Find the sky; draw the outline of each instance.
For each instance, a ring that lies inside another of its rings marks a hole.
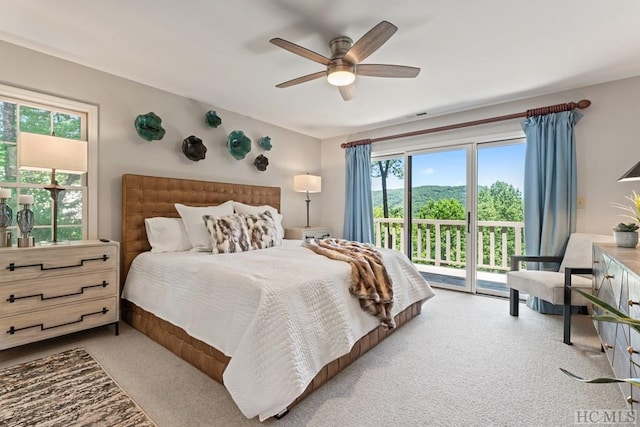
[[[525,143],[500,146],[492,146],[478,149],[478,184],[482,186],[488,186],[497,181],[506,182],[523,191]],[[453,149],[449,151],[427,153],[413,156],[413,187],[427,185],[458,186],[466,184],[466,153],[464,149]],[[394,176],[390,176],[387,181],[388,188],[403,188],[405,180],[399,180]],[[381,178],[372,178],[372,190],[381,190]]]

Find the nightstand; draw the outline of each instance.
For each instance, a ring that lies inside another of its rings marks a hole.
[[[103,242],[94,240],[66,242],[54,245],[25,248],[0,248],[0,350],[103,325],[114,324],[117,336],[119,316],[119,243],[113,241]]]
[[[301,227],[297,228],[287,228],[285,231],[285,239],[305,240],[311,238],[318,238],[318,239],[330,237],[331,235],[331,229],[328,227]]]

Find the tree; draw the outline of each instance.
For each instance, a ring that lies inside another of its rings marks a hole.
[[[450,199],[430,200],[424,205],[420,207],[418,214],[418,218],[425,219],[437,219],[460,220],[464,220],[466,217],[466,213],[463,205],[457,200],[453,198],[448,198]]]
[[[389,212],[387,188],[387,179],[390,173],[400,179],[404,179],[404,162],[402,158],[393,158],[395,159],[379,160],[373,161],[371,165],[371,174],[372,178],[381,178],[382,192],[383,212],[384,218],[389,218]],[[391,247],[391,241],[389,238],[389,229],[387,228],[385,233],[386,237],[387,247]]]
[[[507,183],[500,181],[496,181],[489,186],[481,188],[478,194],[478,219],[481,221],[506,221],[519,222],[523,221],[524,213],[523,199],[520,190]],[[507,257],[515,253],[515,230],[507,227]],[[482,227],[480,230],[484,239],[489,239],[490,228]],[[489,262],[489,248],[485,245],[482,254],[485,262]],[[503,255],[501,246],[497,248],[495,256],[500,257]],[[499,227],[494,227],[496,232],[505,232]]]
[[[73,139],[81,139],[81,116],[0,101],[0,183],[7,182],[15,183],[17,179],[17,165],[16,146],[18,130],[26,132],[48,135],[53,133],[57,136]],[[60,239],[71,240],[82,239],[83,204],[82,179],[81,175],[75,174],[57,173],[56,178],[61,186],[68,188],[60,196],[58,224],[62,226],[58,230]],[[41,187],[50,183],[51,176],[50,172],[23,170],[20,174],[20,183],[28,185],[22,186],[21,193],[34,195],[34,203],[31,207],[34,213],[35,227],[31,233],[38,241],[51,239],[52,229],[52,204],[50,193]],[[12,226],[15,226],[15,215],[19,207],[14,196],[8,203],[13,210]]]
[[[478,194],[478,219],[482,221],[523,221],[524,215],[523,199],[520,190],[507,183],[500,181],[496,181],[489,186],[481,188]]]
[[[404,161],[400,158],[395,158],[393,159],[381,160],[373,161],[371,165],[371,176],[374,178],[380,178],[381,180],[382,191],[383,213],[385,218],[388,218],[389,213],[387,189],[387,179],[390,173],[400,179],[404,179]]]

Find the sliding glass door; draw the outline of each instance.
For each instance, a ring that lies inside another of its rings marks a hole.
[[[476,286],[477,292],[498,295],[507,295],[506,274],[510,267],[510,257],[515,254],[522,254],[524,249],[524,208],[523,193],[525,142],[519,139],[493,143],[477,144],[477,231]]]
[[[472,291],[472,282],[471,278],[473,251],[469,230],[471,215],[472,198],[468,189],[472,188],[469,181],[469,165],[472,161],[472,146],[430,150],[420,153],[412,153],[409,157],[411,168],[410,196],[411,230],[411,258],[422,275],[431,283],[443,287],[467,291]]]
[[[398,249],[409,256],[419,271],[432,285],[451,289],[496,295],[507,295],[506,278],[511,255],[523,253],[524,244],[523,221],[524,139],[482,143],[471,143],[410,152],[399,155],[375,158],[372,164],[375,240],[376,246]]]

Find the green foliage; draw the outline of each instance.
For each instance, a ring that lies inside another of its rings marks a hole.
[[[402,206],[394,206],[389,210],[389,214],[386,218],[404,218],[404,210]],[[384,214],[382,206],[375,206],[373,209],[373,214],[374,218],[385,218]]]
[[[635,223],[631,222],[629,223],[620,223],[613,228],[614,231],[621,232],[632,232],[638,230],[640,227]]]
[[[466,186],[421,186],[412,189],[412,214],[414,219],[457,220],[463,222],[466,218]],[[497,221],[522,222],[524,217],[524,206],[521,192],[510,184],[498,181],[490,185],[480,187],[478,195],[478,221]],[[414,224],[412,232],[413,249],[421,248],[421,254],[416,253],[416,258],[431,259],[438,257],[435,252],[436,229],[434,225]],[[374,211],[374,218],[403,218],[402,211],[404,193],[402,189],[388,190],[389,216],[385,216],[382,208],[383,196],[381,191],[373,191]],[[507,239],[506,256],[514,255],[515,251],[515,231],[512,227],[480,226],[479,232],[487,243],[492,232],[499,236],[506,232]],[[444,258],[446,246],[446,233],[450,234],[453,240],[457,234],[466,235],[466,223],[451,225],[442,225],[440,229],[440,258]],[[466,252],[466,238],[463,237],[459,255],[456,248],[450,248],[451,260],[459,256],[461,265],[465,262]],[[490,264],[490,245],[483,245],[482,259],[485,264]],[[390,233],[396,233],[396,240],[399,241],[400,225],[389,225]],[[503,259],[502,246],[496,246],[496,259]],[[426,242],[428,233],[430,241]],[[418,238],[423,240],[418,243]],[[428,255],[427,250],[431,251]]]
[[[478,219],[481,221],[524,221],[524,211],[523,198],[521,192],[510,184],[500,181],[496,181],[488,187],[481,187],[478,196]]]
[[[497,181],[487,187],[481,186],[478,193],[478,221],[523,221],[524,215],[523,197],[520,190],[505,182]],[[466,186],[436,186],[429,185],[412,188],[413,200],[412,211],[414,218],[427,218],[424,214],[424,207],[431,202],[454,199],[465,213],[466,197]],[[390,211],[395,206],[403,207],[404,189],[389,189],[386,194]],[[383,205],[383,197],[382,190],[372,192],[374,208]],[[436,219],[464,219],[464,214],[462,218],[456,217],[447,218],[439,215]]]
[[[73,139],[80,139],[82,120],[79,116],[67,113],[63,113],[0,101],[0,187],[6,187],[6,183],[18,183],[30,185],[21,188],[20,194],[31,194],[35,197],[32,207],[35,225],[32,233],[36,241],[52,240],[52,206],[50,193],[41,187],[50,183],[51,176],[50,172],[32,171],[17,171],[17,152],[16,148],[18,131],[58,136]],[[57,173],[56,177],[60,185],[68,189],[61,194],[59,202],[58,231],[59,240],[80,240],[83,236],[83,193],[80,188],[73,189],[82,185],[81,175]],[[15,216],[20,208],[17,204],[17,191],[13,187],[12,196],[8,203],[14,214],[11,228],[14,235],[14,243],[18,233]]]
[[[404,162],[402,158],[395,158],[393,159],[372,161],[371,168],[371,176],[374,178],[387,178],[390,174],[395,176],[399,179],[404,179]]]
[[[430,200],[450,199],[451,198],[456,199],[464,207],[466,203],[466,186],[443,186],[427,185],[412,188],[412,193],[413,200],[412,209],[412,215],[417,218],[420,208]],[[387,198],[390,210],[393,206],[403,206],[404,194],[404,189],[387,189]],[[383,205],[383,193],[380,189],[372,193],[373,206]]]
[[[572,291],[579,293],[600,309],[604,311],[604,315],[595,315],[591,318],[596,321],[602,321],[622,324],[626,324],[640,334],[640,320],[632,317],[612,306],[605,301],[594,295],[576,288],[572,288]],[[602,377],[589,380],[580,377],[562,368],[559,368],[562,372],[578,381],[588,383],[620,383],[625,382],[640,388],[640,378],[618,378]]]
[[[417,217],[423,219],[439,219],[462,220],[466,219],[466,213],[463,205],[457,200],[453,198],[447,198],[449,199],[430,200],[424,205],[419,208]]]
[[[637,223],[640,223],[640,195],[634,190],[631,196],[624,197],[631,202],[631,205],[624,205],[617,203],[611,203],[615,207],[621,209],[629,213],[629,215],[621,215],[632,220]]]

